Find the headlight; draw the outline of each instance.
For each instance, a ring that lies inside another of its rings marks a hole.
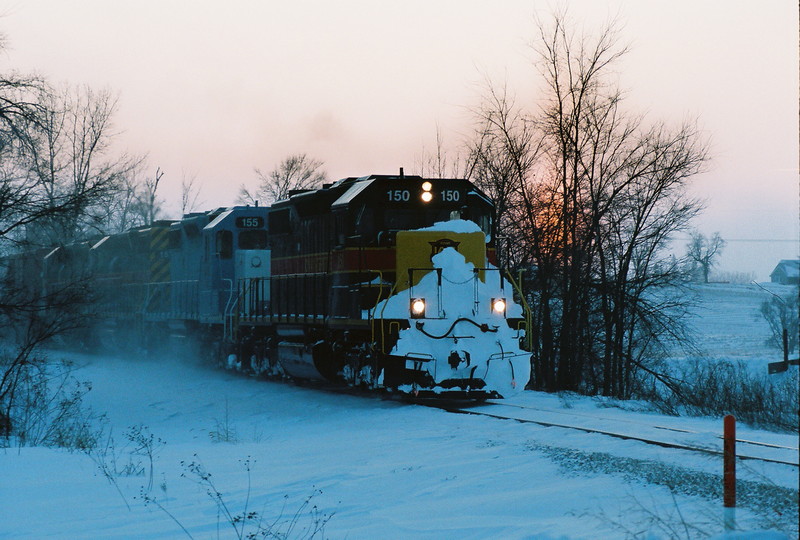
[[[504,298],[493,298],[491,302],[492,310],[494,313],[502,315],[505,314],[506,308],[506,302]]]
[[[422,185],[423,192],[421,194],[421,200],[426,203],[430,202],[432,200],[433,196],[431,192],[432,188],[432,183],[426,180]]]
[[[410,305],[411,318],[424,318],[426,305],[424,298],[412,298]]]

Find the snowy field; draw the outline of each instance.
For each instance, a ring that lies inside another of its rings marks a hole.
[[[270,524],[274,533],[302,539],[324,525],[314,538],[381,539],[534,539],[699,538],[722,535],[721,458],[567,430],[442,411],[398,402],[253,379],[191,365],[174,359],[118,359],[73,354],[77,377],[94,385],[86,400],[96,412],[105,413],[113,447],[104,447],[90,455],[43,448],[0,449],[0,538],[243,538]],[[780,353],[762,346],[769,329],[754,317],[765,292],[755,296],[746,286],[710,285],[699,289],[702,310],[695,323],[710,356],[743,358],[758,362],[779,360]],[[740,461],[738,528],[751,532],[724,537],[744,539],[797,538],[797,468]],[[684,419],[606,407],[599,399],[525,392],[509,401],[522,406],[555,409],[590,417],[597,428],[622,422],[668,425],[701,432],[721,433],[722,419]],[[797,436],[763,432],[740,426],[738,436],[797,447]],[[225,516],[224,507],[233,515],[255,512],[254,519],[238,524],[238,535]],[[136,449],[153,434],[152,469],[148,452]],[[140,426],[135,443],[125,437],[133,426]],[[112,472],[110,482],[97,463]]]
[[[714,283],[696,286],[696,316],[691,319],[690,326],[697,336],[701,352],[708,357],[751,360],[758,362],[782,361],[782,352],[765,344],[771,333],[768,324],[759,311],[762,303],[771,298],[770,293],[783,297],[797,294],[797,288],[789,286],[770,283],[741,285],[735,284]]]

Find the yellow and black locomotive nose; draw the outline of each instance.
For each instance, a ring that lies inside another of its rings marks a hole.
[[[401,231],[397,233],[396,250],[397,272],[398,285],[396,290],[400,291],[416,285],[423,276],[433,269],[432,257],[447,248],[453,248],[463,256],[467,262],[471,263],[477,268],[482,268],[486,266],[486,244],[485,235],[481,232],[461,232],[429,230],[417,230],[415,231]]]

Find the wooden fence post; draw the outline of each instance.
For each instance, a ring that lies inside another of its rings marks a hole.
[[[724,486],[723,503],[724,501],[724,528],[726,532],[735,530],[736,484],[736,451],[735,447],[736,441],[735,417],[727,414],[724,418],[724,437],[723,450],[724,472],[723,482]]]

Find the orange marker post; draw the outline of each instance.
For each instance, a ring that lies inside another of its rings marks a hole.
[[[724,525],[725,531],[733,531],[735,527],[736,485],[736,475],[735,471],[736,465],[736,452],[735,445],[736,441],[735,426],[735,417],[727,414],[724,418],[724,438],[723,449],[724,471],[723,481],[724,487],[723,501],[724,503]]]

